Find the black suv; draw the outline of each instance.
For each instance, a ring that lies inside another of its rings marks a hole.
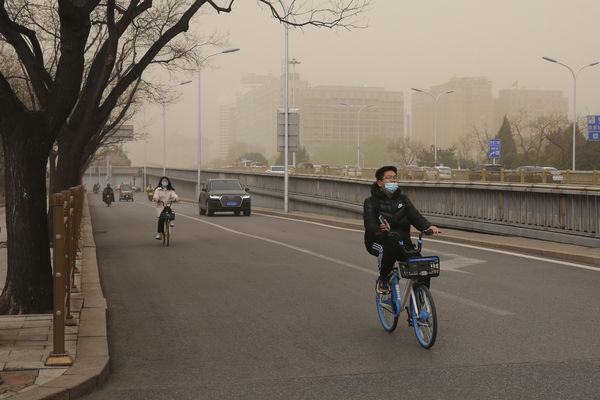
[[[244,187],[237,179],[208,179],[205,187],[203,187],[199,197],[199,214],[202,215],[206,214],[211,217],[216,212],[232,212],[238,216],[242,211],[245,216],[251,215],[251,199],[248,193],[249,189]]]
[[[501,164],[481,164],[476,166],[473,170],[474,171],[481,172],[484,168],[486,171],[486,175],[498,175],[500,174],[500,170],[504,168],[505,167]]]

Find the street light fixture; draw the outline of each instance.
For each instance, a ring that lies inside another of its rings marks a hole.
[[[364,110],[375,106],[374,105],[370,104],[360,106],[356,105],[352,105],[345,103],[338,103],[341,105],[348,107],[358,107],[357,118],[357,173],[360,168],[360,113]]]
[[[197,139],[197,179],[196,194],[196,198],[199,198],[201,185],[200,181],[201,177],[201,70],[204,63],[208,58],[212,57],[217,55],[230,53],[239,51],[239,48],[232,48],[208,55],[201,59],[198,64],[198,116]]]
[[[444,95],[454,93],[454,90],[443,92],[435,96],[428,92],[424,90],[416,88],[410,88],[414,91],[425,94],[429,96],[433,99],[434,103],[434,111],[433,115],[434,123],[434,166],[438,166],[437,157],[437,152],[438,144],[437,146],[438,130],[438,123],[437,118],[438,102],[440,97]]]
[[[163,125],[163,162],[162,175],[165,176],[166,174],[166,105],[165,92],[175,87],[180,86],[191,83],[193,81],[189,80],[174,85],[168,86],[165,90],[161,90],[162,100]]]
[[[569,66],[554,59],[547,57],[542,57],[544,60],[561,65],[569,69],[572,74],[573,78],[573,122],[572,145],[572,170],[575,171],[576,167],[576,123],[577,119],[576,110],[576,84],[577,78],[580,72],[585,68],[594,66],[599,64],[599,62],[595,62],[590,64],[587,64],[579,68],[576,72]]]

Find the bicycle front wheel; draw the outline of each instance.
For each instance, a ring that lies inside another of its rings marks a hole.
[[[431,348],[435,342],[437,334],[437,316],[434,302],[430,292],[426,286],[422,285],[415,285],[413,288],[416,305],[411,297],[410,304],[410,314],[415,333],[418,340],[422,347],[427,348]]]
[[[381,323],[383,327],[386,331],[391,332],[396,328],[398,321],[398,314],[396,311],[396,303],[393,298],[392,292],[380,293],[376,291],[376,301],[379,318]],[[376,289],[377,287],[377,281],[376,283]]]
[[[166,246],[169,246],[171,241],[170,223],[169,219],[168,221],[167,219],[165,222],[165,235],[164,233],[165,238],[165,242]]]

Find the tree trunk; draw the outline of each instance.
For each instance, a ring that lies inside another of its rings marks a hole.
[[[6,283],[0,299],[0,314],[23,314],[52,312],[52,274],[47,226],[46,207],[46,166],[50,145],[44,140],[43,127],[34,123],[32,118],[25,121],[11,132],[4,131],[3,144],[5,152],[6,174],[6,213],[8,264]]]
[[[58,161],[56,167],[56,172],[55,179],[51,188],[51,193],[56,193],[68,189],[81,183],[82,171],[82,152],[85,145],[81,139],[83,133],[72,130],[64,125],[58,137]]]

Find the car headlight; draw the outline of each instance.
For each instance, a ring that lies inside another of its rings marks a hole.
[[[244,199],[249,199],[250,197],[250,195],[242,195],[241,198]]]
[[[210,199],[221,199],[221,196],[219,195],[210,195]]]

